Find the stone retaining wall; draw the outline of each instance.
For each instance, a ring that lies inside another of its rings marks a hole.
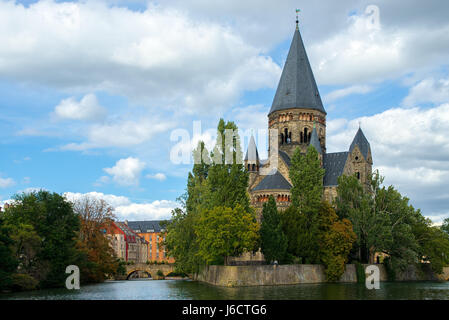
[[[198,274],[193,279],[214,285],[231,287],[242,286],[290,285],[306,283],[321,283],[326,282],[323,265],[304,265],[262,265],[240,266],[211,266],[207,267]],[[438,277],[433,274],[430,269],[424,266],[424,272],[416,270],[416,266],[411,266],[406,272],[397,275],[397,281],[417,281],[438,280],[447,279],[449,275],[449,268],[445,268],[442,276]],[[340,280],[343,283],[357,283],[356,267],[352,264],[348,264],[345,271]],[[380,281],[387,281],[387,273],[383,265],[378,264],[380,271]]]

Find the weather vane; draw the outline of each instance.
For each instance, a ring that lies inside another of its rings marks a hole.
[[[296,9],[296,29],[299,29],[298,24],[299,24],[299,20],[298,15],[301,11],[300,9]]]

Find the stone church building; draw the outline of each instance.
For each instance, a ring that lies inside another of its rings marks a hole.
[[[264,175],[260,174],[261,169],[270,165],[268,160],[260,160],[254,138],[251,137],[245,159],[245,165],[250,173],[249,190],[252,206],[260,211],[264,202],[268,201],[269,196],[273,195],[279,208],[285,208],[289,206],[291,201],[290,191],[292,183],[289,177],[289,168],[294,150],[299,147],[304,154],[310,144],[314,146],[319,154],[322,165],[325,170],[323,195],[325,199],[331,202],[336,195],[337,180],[340,175],[356,175],[363,184],[367,184],[369,176],[372,172],[372,156],[369,142],[364,135],[360,127],[347,151],[332,153],[326,153],[326,114],[298,27],[296,28],[288,55],[268,117],[268,129],[278,129],[278,164],[274,174]],[[270,144],[269,150],[273,150]]]

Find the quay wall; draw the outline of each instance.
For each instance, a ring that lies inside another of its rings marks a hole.
[[[200,272],[194,276],[194,280],[208,283],[212,285],[230,287],[251,286],[290,285],[306,283],[322,283],[326,282],[324,270],[324,266],[320,265],[313,265],[300,264],[296,265],[257,265],[235,266],[210,266],[206,267]],[[396,275],[396,281],[425,281],[448,280],[449,276],[449,268],[445,268],[442,275],[434,275],[431,271],[429,266],[423,266],[422,270],[418,270],[415,266],[410,266],[406,271]],[[344,283],[357,283],[356,265],[347,263],[345,271],[339,282]],[[380,275],[380,281],[388,281],[387,272],[384,265],[380,264],[375,265],[379,267]]]

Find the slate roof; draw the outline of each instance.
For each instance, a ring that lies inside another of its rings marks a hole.
[[[283,151],[279,150],[279,154],[283,160],[287,165],[289,168],[291,164],[291,160],[287,153],[286,153]]]
[[[320,142],[318,136],[317,132],[316,127],[314,127],[311,136],[310,145],[314,146],[316,150],[317,150],[319,154],[322,154],[322,150]]]
[[[370,149],[370,145],[363,132],[361,128],[360,127],[350,147],[349,152],[352,152],[357,144],[362,154],[365,158],[366,160],[368,153],[368,152]]]
[[[162,227],[161,227],[160,223],[166,220],[159,220],[155,221],[128,221],[128,226],[135,232],[140,233],[161,232]]]
[[[325,173],[323,185],[326,186],[334,186],[338,185],[337,180],[338,182],[338,177],[342,175],[349,153],[350,152],[341,152],[337,153],[327,153],[323,155],[323,166],[325,170]]]
[[[290,183],[285,179],[279,171],[276,171],[276,173],[272,175],[268,175],[251,191],[273,190],[290,190],[292,187]]]
[[[323,106],[316,82],[309,62],[302,38],[298,29],[296,29],[294,34],[290,49],[287,58],[269,114],[281,110],[293,108],[308,109],[318,110],[326,114],[326,112]]]
[[[259,157],[256,144],[254,138],[254,136],[251,136],[249,143],[247,152],[245,157],[245,161],[258,161],[259,159]]]

